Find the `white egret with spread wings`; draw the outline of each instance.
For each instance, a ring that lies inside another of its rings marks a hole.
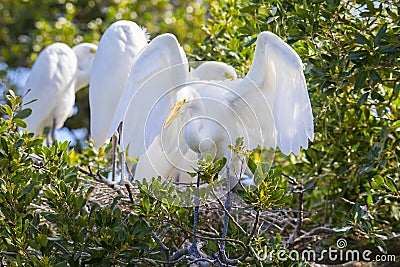
[[[157,37],[144,49],[140,52],[132,66],[128,85],[132,88],[121,98],[123,102],[116,116],[124,116],[122,136],[122,149],[127,148],[130,156],[137,156],[145,152],[159,135],[164,153],[167,155],[177,150],[184,152],[190,149],[202,157],[210,153],[216,159],[223,157],[228,159],[226,173],[228,180],[226,206],[230,206],[229,190],[235,182],[234,172],[235,162],[228,145],[233,144],[238,137],[243,137],[247,148],[254,149],[259,145],[269,148],[277,147],[286,155],[291,153],[298,154],[301,147],[308,148],[308,140],[313,140],[313,117],[301,61],[297,53],[287,44],[274,34],[269,32],[263,32],[258,35],[253,61],[248,74],[242,79],[209,82],[205,81],[193,82],[190,77],[187,60],[174,35],[166,34]],[[226,234],[228,217],[225,216],[223,238]],[[196,243],[194,237],[193,248]]]

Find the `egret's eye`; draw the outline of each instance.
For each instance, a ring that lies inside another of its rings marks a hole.
[[[93,49],[93,48],[89,50],[90,53],[95,54],[96,53],[96,49]]]

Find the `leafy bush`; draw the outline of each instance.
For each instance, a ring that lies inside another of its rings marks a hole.
[[[248,70],[253,52],[253,44],[259,32],[267,30],[276,33],[293,46],[305,64],[305,73],[313,109],[315,125],[315,142],[298,157],[277,155],[276,164],[281,166],[284,173],[289,175],[313,190],[304,196],[304,209],[316,213],[307,224],[307,229],[323,225],[335,228],[344,227],[348,236],[355,239],[358,244],[374,243],[383,251],[396,251],[397,247],[389,240],[400,231],[399,200],[399,157],[400,153],[399,140],[400,73],[399,68],[399,30],[397,20],[400,10],[399,4],[392,1],[303,1],[299,3],[291,1],[277,0],[273,1],[215,1],[211,3],[211,17],[204,29],[208,36],[194,52],[194,58],[198,60],[217,60],[227,62],[235,66],[244,73]],[[335,243],[334,239],[327,239],[325,246]],[[387,248],[381,240],[385,240],[392,246]]]

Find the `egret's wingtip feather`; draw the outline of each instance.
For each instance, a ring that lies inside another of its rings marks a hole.
[[[240,88],[240,96],[246,98],[257,111],[259,113],[265,113],[265,107],[259,105],[263,98],[272,106],[274,123],[268,127],[274,127],[277,132],[277,146],[283,154],[290,155],[290,153],[299,154],[301,147],[308,148],[308,138],[313,141],[313,121],[311,107],[307,90],[305,78],[303,72],[303,65],[301,59],[294,49],[273,33],[269,32],[261,32],[258,37],[252,65],[247,76],[255,86],[249,86],[248,79],[244,79]],[[253,96],[257,93],[253,88],[257,89],[262,93],[259,98]]]

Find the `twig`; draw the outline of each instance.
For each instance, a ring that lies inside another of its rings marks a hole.
[[[315,236],[322,234],[330,234],[334,233],[334,230],[330,228],[324,227],[317,227],[310,231],[295,239],[293,243],[293,245],[294,245],[303,240]]]
[[[250,250],[253,254],[257,260],[261,267],[263,266],[262,261],[259,256],[255,251],[253,247],[251,246],[249,246]]]
[[[247,235],[247,233],[233,217],[230,213],[225,207],[224,205],[216,194],[213,188],[212,187],[212,192],[214,196],[217,200],[220,205],[224,211],[232,221],[239,230],[245,235]]]
[[[292,244],[295,239],[300,233],[301,228],[302,224],[303,215],[302,210],[303,212],[303,198],[304,190],[301,184],[301,189],[299,190],[298,201],[298,206],[297,210],[300,212],[297,215],[297,221],[296,226],[292,234],[288,240],[286,244],[288,247]]]
[[[294,185],[298,185],[298,183],[295,179],[288,175],[282,172],[281,174],[285,177],[288,178],[289,183],[293,184]]]
[[[89,165],[88,168],[90,170],[87,170],[79,166],[77,166],[78,170],[87,175],[88,175],[93,178],[97,181],[105,184],[110,187],[110,188],[115,189],[118,194],[123,195],[121,188],[119,188],[117,187],[118,183],[110,181],[103,176],[99,171],[95,174],[94,174]]]
[[[170,261],[170,251],[168,247],[163,243],[153,231],[151,231],[151,235],[154,240],[158,245],[163,252],[164,252],[166,256],[166,260],[169,261]]]
[[[256,215],[254,223],[253,228],[247,237],[246,241],[246,245],[248,245],[251,239],[254,235],[257,227],[258,225],[259,219],[259,215],[260,213],[258,209],[256,212]]]
[[[201,236],[196,234],[196,238],[213,241],[224,241],[229,242],[236,243],[241,246],[241,247],[246,248],[246,246],[242,241],[230,238],[211,237]],[[185,232],[193,236],[193,232],[183,227],[177,223],[172,220],[168,219],[166,220],[170,223],[172,223],[175,225],[180,229]]]
[[[184,256],[188,255],[189,253],[189,249],[190,248],[186,247],[181,249],[175,252],[170,256],[170,260],[169,263],[175,263],[179,262],[178,260],[182,258]]]
[[[128,182],[124,184],[126,185],[125,186],[128,192],[129,198],[132,204],[133,202],[134,204],[134,201],[132,193],[130,187],[130,183]]]

